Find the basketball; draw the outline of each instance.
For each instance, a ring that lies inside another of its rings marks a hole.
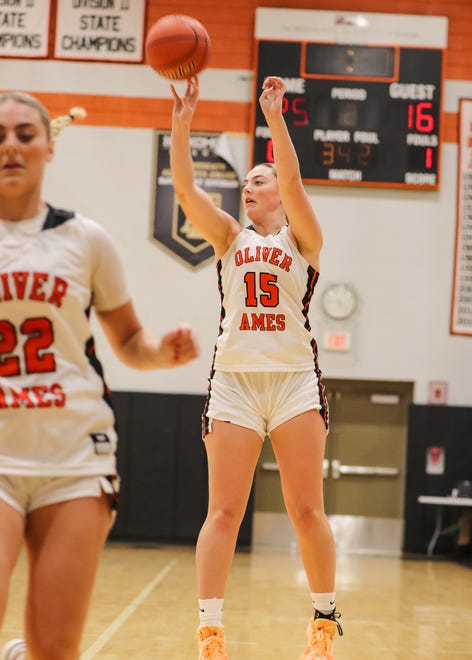
[[[153,24],[147,34],[145,44],[146,61],[149,66],[160,75],[169,80],[184,80],[196,75],[205,68],[208,58],[211,44],[209,36],[205,28],[197,19],[184,15],[166,15]]]

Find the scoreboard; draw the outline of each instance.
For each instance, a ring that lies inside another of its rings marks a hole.
[[[361,14],[292,10],[257,9],[255,79],[252,133],[252,162],[273,161],[271,136],[258,102],[264,79],[271,74],[282,77],[288,87],[282,105],[285,120],[299,158],[302,177],[305,182],[438,189],[440,182],[441,115],[442,88],[447,22],[445,18],[374,14]]]

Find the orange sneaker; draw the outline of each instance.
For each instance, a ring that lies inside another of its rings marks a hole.
[[[340,636],[344,633],[337,619],[341,614],[333,612],[331,615],[323,615],[316,611],[315,616],[309,623],[306,632],[307,642],[307,646],[300,660],[334,660],[333,641],[337,631]]]
[[[223,626],[202,626],[197,630],[199,651],[199,660],[229,660],[225,650],[225,638]]]

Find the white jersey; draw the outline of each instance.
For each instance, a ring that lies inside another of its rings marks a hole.
[[[220,371],[292,371],[315,370],[319,376],[316,342],[311,334],[308,316],[309,305],[319,273],[306,261],[288,235],[287,227],[283,227],[281,231],[275,235],[262,236],[250,228],[243,229],[236,237],[228,250],[217,263],[218,283],[221,299],[221,318],[219,335],[216,342],[213,369]]]
[[[39,217],[18,222],[0,221],[0,473],[30,475],[107,475],[116,473],[116,436],[110,398],[96,354],[89,319],[92,306],[101,311],[113,310],[130,299],[121,262],[112,240],[98,224],[75,213],[50,208]]]

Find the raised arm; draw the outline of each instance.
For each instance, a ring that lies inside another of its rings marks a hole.
[[[189,80],[185,94],[181,98],[177,93],[175,87],[171,84],[171,89],[174,101],[172,124],[170,160],[175,193],[184,212],[195,228],[214,247],[216,259],[226,252],[234,237],[240,230],[240,226],[237,220],[223,210],[216,207],[208,194],[196,185],[190,146],[190,125],[198,100],[198,80],[194,78]]]
[[[289,232],[297,244],[300,251],[310,264],[318,270],[319,266],[319,256],[322,245],[322,230],[303,185],[300,173],[298,158],[284,119],[282,111],[282,104],[286,86],[282,79],[278,77],[272,76],[265,79],[259,102],[271,133],[279,189],[282,202],[289,224]]]

